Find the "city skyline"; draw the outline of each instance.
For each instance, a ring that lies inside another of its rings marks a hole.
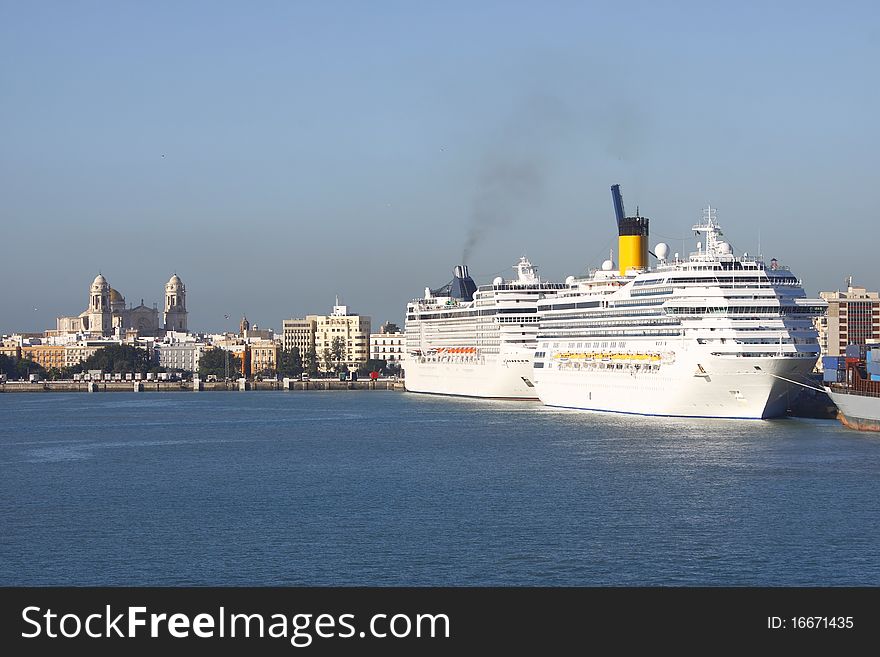
[[[235,330],[242,315],[278,332],[284,319],[329,311],[337,294],[359,314],[402,324],[406,301],[450,280],[452,267],[466,258],[477,284],[508,274],[520,255],[528,255],[545,277],[560,280],[601,264],[616,238],[609,186],[620,182],[627,207],[651,217],[651,245],[664,240],[674,253],[694,250],[690,228],[710,202],[736,251],[758,252],[792,267],[810,294],[845,287],[846,277],[875,290],[880,278],[870,239],[877,215],[870,197],[880,142],[873,112],[879,93],[871,81],[880,43],[872,31],[879,10],[869,2],[729,5],[627,3],[606,8],[577,3],[456,3],[430,7],[394,3],[309,5],[212,3],[129,5],[97,3],[1,4],[0,41],[6,102],[0,106],[5,135],[0,157],[4,243],[1,333],[41,331],[84,307],[83,288],[101,271],[130,301],[162,304],[161,282],[176,271],[186,281],[191,331]]]

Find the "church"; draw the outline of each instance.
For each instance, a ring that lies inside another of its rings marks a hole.
[[[134,334],[140,337],[155,337],[171,331],[187,332],[187,313],[185,299],[185,285],[175,273],[165,286],[164,323],[160,323],[159,311],[155,304],[151,307],[145,306],[143,298],[137,307],[127,306],[125,299],[119,291],[111,287],[104,276],[99,273],[90,286],[88,308],[77,316],[57,317],[57,332],[62,333],[80,333],[108,337],[113,336],[121,338]]]

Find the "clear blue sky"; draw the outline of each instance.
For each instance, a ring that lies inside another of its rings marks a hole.
[[[473,235],[467,261],[480,284],[527,254],[546,276],[558,279],[602,262],[615,236],[609,185],[620,182],[627,206],[652,218],[652,243],[665,239],[675,251],[691,250],[690,227],[710,201],[735,248],[778,258],[802,277],[809,292],[839,288],[849,274],[868,286],[879,287],[878,228],[880,10],[871,2],[119,2],[3,2],[0,6],[0,274],[0,332],[53,328],[55,316],[85,309],[88,285],[99,270],[131,301],[161,302],[164,284],[175,270],[187,285],[191,329],[222,331],[246,313],[253,324],[279,329],[285,317],[329,311],[337,292],[357,312],[402,323],[405,301],[447,281]]]

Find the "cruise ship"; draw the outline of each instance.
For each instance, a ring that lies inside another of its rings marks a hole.
[[[648,217],[626,217],[619,185],[612,186],[612,195],[618,227],[618,267],[610,260],[584,278],[568,277],[565,290],[538,302],[539,328],[533,378],[540,401],[549,406],[599,411],[668,416],[759,419],[785,415],[789,397],[813,369],[821,350],[812,321],[828,309],[824,299],[807,299],[800,280],[774,258],[766,265],[761,257],[734,256],[711,207],[703,211],[703,220],[692,228],[700,240],[689,257],[670,256],[668,245],[658,244],[653,251],[657,266],[648,268]]]
[[[455,266],[452,281],[437,290],[426,288],[424,298],[414,300],[407,305],[405,329],[406,350],[405,371],[405,388],[411,392],[504,399],[538,399],[531,378],[538,326],[537,305],[539,300],[554,296],[565,284],[543,281],[530,261],[523,256],[515,266],[516,276],[512,281],[497,276],[490,285],[476,286],[465,265]]]

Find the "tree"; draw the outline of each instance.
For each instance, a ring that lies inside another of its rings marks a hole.
[[[16,359],[4,354],[0,354],[0,374],[5,374],[9,378],[17,378],[17,370]]]
[[[0,353],[0,373],[5,374],[8,379],[27,379],[30,374],[38,374],[45,377],[45,369],[38,363],[28,358],[23,358],[17,359]]]
[[[61,369],[61,373],[60,378],[64,380],[69,380],[73,379],[74,374],[80,373],[80,369],[75,365],[73,366],[66,366]]]
[[[294,347],[289,350],[282,350],[279,354],[277,372],[283,377],[295,377],[300,375],[303,371],[303,362],[298,348]]]
[[[345,339],[339,336],[333,338],[330,350],[331,350],[332,358],[337,373],[341,371],[347,371],[346,362],[346,352],[347,352]]]
[[[311,376],[316,376],[318,372],[318,357],[314,346],[310,346],[309,348],[303,356],[303,369]]]
[[[333,370],[333,355],[331,349],[328,347],[324,347],[322,354],[323,368],[325,372],[329,372]]]
[[[359,374],[366,375],[373,371],[377,371],[381,374],[387,367],[386,361],[381,359],[370,359],[365,363],[361,364],[358,369]]]
[[[109,345],[100,349],[93,355],[71,369],[73,373],[91,370],[100,370],[104,372],[132,372],[147,373],[153,365],[150,355],[147,350],[129,345]]]
[[[228,368],[230,378],[237,378],[238,374],[241,370],[241,361],[238,356],[226,350],[218,348],[213,348],[203,352],[199,361],[199,377],[203,378],[212,375],[222,379],[226,377],[227,357],[228,359]]]
[[[22,358],[17,363],[19,379],[27,379],[30,375],[35,374],[40,375],[40,378],[45,378],[46,371],[43,366],[29,358]]]

